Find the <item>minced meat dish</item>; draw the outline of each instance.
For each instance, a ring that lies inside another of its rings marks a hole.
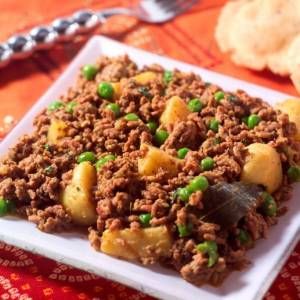
[[[47,232],[57,232],[80,226],[87,229],[90,242],[95,249],[114,256],[147,264],[159,263],[178,271],[184,279],[196,285],[207,283],[217,285],[233,270],[241,270],[249,264],[246,254],[247,249],[253,247],[258,239],[267,237],[269,227],[277,223],[279,216],[286,211],[284,202],[291,197],[291,183],[300,179],[298,133],[296,124],[289,121],[289,116],[258,98],[254,98],[240,90],[234,93],[224,91],[218,86],[203,81],[197,74],[166,70],[157,64],[140,68],[126,56],[112,58],[102,57],[93,65],[83,66],[76,83],[67,93],[54,101],[34,119],[34,133],[22,137],[0,162],[0,214],[15,213],[35,223],[40,230]]]

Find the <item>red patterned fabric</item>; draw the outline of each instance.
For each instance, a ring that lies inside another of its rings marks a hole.
[[[152,298],[134,290],[114,282],[103,279],[96,276],[60,263],[26,252],[22,250],[0,242],[0,300],[13,299],[79,299],[83,300],[90,299],[105,299],[109,300],[122,299],[138,300],[143,299],[147,300]]]
[[[154,298],[122,285],[51,260],[37,255],[32,254],[12,246],[0,242],[0,300],[13,299],[43,299],[47,300],[54,299],[78,299],[85,300],[89,299],[98,300],[117,300],[121,299],[136,300],[150,300]],[[293,300],[300,299],[300,245],[299,243],[282,270],[265,296],[265,300]]]
[[[114,17],[95,32],[109,36],[131,45],[197,65],[288,93],[296,95],[296,91],[288,79],[278,77],[267,72],[255,72],[234,65],[227,56],[220,53],[214,39],[214,30],[219,11],[227,0],[200,0],[198,4],[190,11],[172,21],[162,25],[151,25],[138,22],[134,19],[125,17]],[[0,299],[73,299],[116,300],[121,299],[138,300],[142,299],[149,300],[154,298],[124,286],[13,247],[0,242]],[[13,63],[4,69],[0,69],[0,140],[6,135],[13,126],[52,83],[74,57],[85,41],[84,39],[78,39],[71,44],[62,44],[58,45],[50,51],[37,53],[29,59]],[[70,14],[76,10],[83,8],[99,9],[112,6],[127,6],[133,0],[75,0],[69,1],[47,0],[0,0],[0,42],[13,33],[30,29],[34,25],[50,22],[53,18]],[[265,296],[265,300],[293,300],[300,299],[300,242]]]

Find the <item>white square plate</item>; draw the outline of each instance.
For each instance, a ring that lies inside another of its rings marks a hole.
[[[217,288],[206,286],[198,288],[186,282],[176,273],[158,266],[147,268],[140,265],[116,259],[95,251],[90,246],[86,236],[77,233],[54,235],[43,233],[36,229],[35,225],[29,222],[14,218],[0,218],[0,240],[16,246],[48,257],[56,260],[119,282],[159,298],[168,299],[201,299],[210,300],[225,299],[229,300],[244,299],[261,299],[276,276],[296,244],[299,236],[300,218],[300,184],[294,188],[293,198],[286,204],[290,207],[288,213],[281,217],[277,226],[271,228],[268,240],[261,240],[257,242],[255,249],[249,251],[248,255],[253,264],[242,272],[233,272],[227,279],[222,286]],[[94,62],[98,56],[105,55],[114,56],[127,53],[140,67],[145,64],[158,63],[169,69],[177,68],[183,71],[192,71],[202,76],[205,81],[209,81],[219,85],[225,89],[233,91],[239,88],[244,90],[253,96],[260,97],[273,104],[290,96],[200,68],[133,48],[106,38],[97,36],[91,39],[62,75],[46,93],[32,108],[0,145],[0,155],[5,154],[10,146],[14,145],[20,135],[32,131],[32,119],[47,105],[67,90],[68,86],[72,85],[80,67],[85,64]]]

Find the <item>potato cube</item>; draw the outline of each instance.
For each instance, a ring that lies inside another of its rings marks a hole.
[[[114,90],[114,93],[113,98],[115,99],[119,99],[121,95],[122,91],[122,87],[120,82],[114,82],[116,83],[111,83],[112,86]]]
[[[147,72],[143,72],[133,77],[136,82],[142,85],[145,85],[149,83],[155,79],[157,78],[157,74],[153,72],[149,71],[145,71]]]
[[[52,119],[48,130],[48,134],[47,138],[49,143],[52,144],[57,144],[60,139],[66,136],[66,132],[67,126],[65,122],[61,120],[53,119]]]
[[[164,111],[161,116],[160,120],[161,124],[167,127],[169,125],[173,125],[181,121],[185,121],[190,113],[186,103],[179,97],[178,96],[174,96],[169,99],[167,103]]]
[[[96,223],[97,217],[96,213],[95,206],[90,200],[90,192],[86,190],[80,186],[75,184],[69,184],[65,189],[63,193],[62,199],[62,203],[65,208],[72,218],[73,222],[80,225],[84,225],[88,226]]]
[[[107,254],[128,260],[143,261],[143,259],[150,257],[158,259],[157,258],[169,255],[169,251],[171,247],[172,243],[172,239],[170,234],[168,231],[166,226],[159,226],[136,230],[127,229],[110,231],[109,229],[103,232],[101,246],[101,251]]]
[[[83,187],[83,188],[88,190],[92,188],[96,181],[96,173],[95,168],[90,162],[86,161],[84,161],[76,166],[74,169],[73,173],[72,182]]]
[[[241,181],[250,183],[259,184],[265,186],[268,192],[272,193],[278,189],[282,182],[282,169],[280,157],[276,150],[268,144],[256,143],[247,146],[248,152],[241,176]]]
[[[70,184],[66,187],[62,194],[62,203],[63,205],[71,216],[74,223],[81,225],[91,225],[95,223],[97,218],[95,203],[92,202],[92,188],[96,181],[96,171],[94,167],[88,162],[82,162],[74,168],[72,180]]]
[[[180,165],[182,161],[170,155],[164,151],[160,149],[146,144],[141,144],[141,150],[147,151],[145,157],[138,159],[138,173],[142,176],[150,176],[154,175],[158,173],[161,168],[166,171],[169,176],[175,176],[178,172]]]

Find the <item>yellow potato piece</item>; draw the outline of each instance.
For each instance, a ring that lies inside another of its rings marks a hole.
[[[143,72],[133,77],[136,82],[142,85],[145,85],[149,83],[155,79],[157,78],[157,74],[153,72],[149,71],[145,71],[147,72]]]
[[[161,116],[160,121],[163,126],[173,125],[181,121],[185,121],[190,113],[191,113],[188,108],[186,103],[179,97],[178,96],[174,96],[169,99],[167,103],[164,111]]]
[[[122,87],[120,82],[114,82],[116,83],[111,83],[112,86],[114,90],[114,93],[113,98],[115,99],[119,99],[121,95],[122,91]]]
[[[171,235],[169,233],[166,226],[161,226],[157,227],[153,227],[142,229],[135,230],[127,229],[111,231],[107,230],[103,232],[101,246],[101,251],[107,254],[128,260],[143,260],[144,258],[151,257],[157,258],[159,257],[168,256],[172,243]]]
[[[296,124],[297,132],[295,137],[299,142],[300,140],[300,99],[288,99],[276,105],[277,108],[283,112],[287,114],[288,114],[289,118],[290,121],[295,123]]]
[[[94,204],[91,203],[90,198],[90,193],[78,185],[70,184],[65,189],[63,194],[62,203],[63,205],[71,216],[74,223],[81,225],[87,225],[85,226],[91,225],[95,223],[97,218]]]
[[[48,130],[48,134],[47,138],[49,143],[52,144],[57,144],[58,140],[66,136],[66,132],[67,126],[65,122],[61,120],[53,119],[52,119]]]
[[[94,224],[96,222],[97,216],[96,212],[95,205],[92,201],[92,195],[91,190],[96,181],[96,171],[94,167],[88,162],[82,162],[74,168],[72,181],[65,189],[62,194],[62,203],[65,208],[71,216],[74,223],[81,225],[86,225],[86,226]]]
[[[260,143],[255,143],[247,146],[248,153],[245,164],[244,164],[241,176],[241,181],[249,183],[261,184],[265,187],[269,193],[272,193],[278,189],[282,182],[282,168],[279,154],[277,152],[274,148],[269,145]]]
[[[178,172],[179,167],[182,162],[178,159],[168,154],[164,151],[160,149],[146,144],[141,144],[141,150],[147,150],[145,157],[138,159],[138,173],[142,176],[150,176],[154,175],[158,173],[160,169],[167,171],[167,174],[171,176],[175,176]]]
[[[73,172],[72,183],[79,185],[83,187],[88,190],[92,188],[96,181],[96,172],[95,168],[90,162],[86,161],[84,161],[75,167]]]

